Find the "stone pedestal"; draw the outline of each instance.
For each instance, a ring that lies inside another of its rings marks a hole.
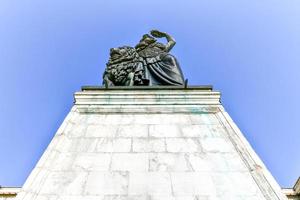
[[[75,104],[54,137],[47,149],[27,180],[17,199],[22,200],[205,200],[286,200],[280,188],[224,109],[220,102],[220,93],[208,86],[185,88],[172,87],[162,88],[120,88],[108,89],[96,87],[84,87],[82,91],[75,93]]]

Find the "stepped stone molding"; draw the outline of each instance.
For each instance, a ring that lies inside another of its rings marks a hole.
[[[140,86],[133,89],[135,90],[130,90],[126,87],[122,87],[110,89],[105,89],[101,87],[83,87],[83,91],[74,93],[75,100],[75,104],[80,112],[94,113],[97,112],[101,113],[105,112],[112,113],[182,113],[201,112],[216,112],[218,107],[217,105],[221,105],[220,100],[220,92],[212,91],[211,86],[200,86],[183,89],[182,87],[174,87],[171,86],[163,88],[155,87],[143,87],[143,91]],[[170,88],[169,91],[165,88]]]

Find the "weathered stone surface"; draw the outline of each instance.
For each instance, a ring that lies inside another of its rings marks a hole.
[[[71,165],[71,170],[80,171],[108,171],[110,167],[111,161],[111,157],[110,153],[101,153],[103,154],[95,153],[81,153],[77,155],[74,161],[72,167]]]
[[[277,200],[285,200],[278,186],[260,160],[229,117],[219,102],[219,92],[200,89],[149,90],[97,90],[80,92],[75,94],[75,104],[70,113],[57,132],[47,149],[27,180],[17,199],[22,200],[145,200]]]
[[[165,153],[154,153],[149,155],[149,171],[163,171],[167,172],[184,171],[189,171],[191,170],[186,160],[186,156],[185,154]]]
[[[117,153],[112,155],[111,168],[112,171],[120,171],[139,172],[148,172],[149,164],[148,154],[144,153]]]
[[[128,194],[129,175],[128,172],[90,172],[88,177],[86,181],[85,190],[83,194],[90,195],[124,195]]]
[[[132,141],[133,142],[132,144],[133,152],[148,152],[146,153],[155,152],[166,152],[166,148],[165,141],[163,138],[133,138]]]

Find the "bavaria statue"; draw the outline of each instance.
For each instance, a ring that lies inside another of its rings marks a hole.
[[[151,30],[150,34],[145,34],[140,41],[135,47],[125,46],[110,49],[110,57],[103,75],[103,84],[107,86],[142,86],[165,85],[174,85],[172,86],[184,85],[184,80],[182,71],[175,57],[168,52],[170,51],[176,43],[172,37],[166,33],[155,30]],[[167,40],[167,44],[158,43],[156,38],[163,38],[164,36]]]

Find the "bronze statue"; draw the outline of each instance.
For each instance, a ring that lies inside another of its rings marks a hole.
[[[150,34],[145,34],[135,48],[126,46],[110,49],[110,58],[104,73],[103,76],[103,84],[110,86],[138,86],[143,85],[147,86],[156,85],[183,85],[184,83],[183,75],[179,65],[175,57],[168,53],[176,43],[172,37],[166,33],[155,30],[151,30]],[[158,42],[156,38],[161,38],[165,37],[168,41],[166,45]]]

